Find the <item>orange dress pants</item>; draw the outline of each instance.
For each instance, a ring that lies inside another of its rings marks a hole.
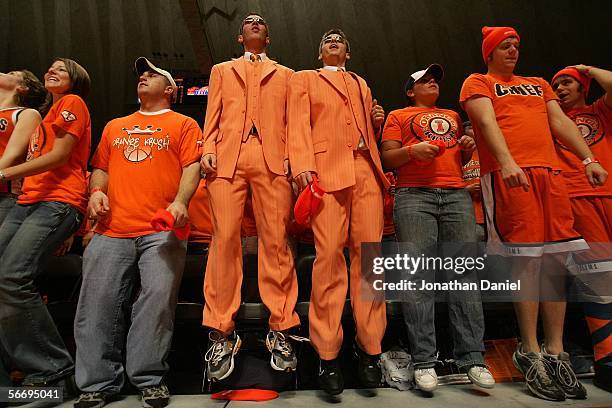
[[[351,187],[324,195],[318,213],[312,218],[312,227],[315,239],[316,257],[313,268],[311,300],[309,310],[310,340],[321,359],[328,360],[334,359],[338,356],[343,340],[341,320],[349,282],[343,248],[348,245],[350,256],[350,294],[353,316],[356,326],[356,339],[359,347],[367,353],[373,355],[381,353],[381,343],[386,327],[386,308],[383,294],[371,300],[371,296],[363,296],[362,284],[367,285],[362,279],[361,266],[361,242],[380,242],[383,229],[383,197],[381,185],[377,179],[367,151],[355,154],[355,166],[356,184]]]
[[[299,325],[299,318],[294,309],[297,298],[297,279],[293,259],[287,241],[286,227],[288,223],[292,204],[292,192],[286,177],[274,174],[267,167],[261,143],[258,137],[249,137],[241,146],[233,179],[213,177],[207,181],[213,227],[213,235],[210,247],[204,283],[205,305],[203,315],[203,325],[227,334],[234,330],[234,318],[239,309],[241,301],[242,267],[241,226],[247,193],[250,187],[258,236],[258,284],[262,301],[270,312],[269,329],[280,331]]]

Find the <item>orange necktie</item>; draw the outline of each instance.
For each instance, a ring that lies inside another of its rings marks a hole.
[[[256,62],[261,61],[261,56],[257,54],[252,54],[250,55],[250,59],[252,62]]]

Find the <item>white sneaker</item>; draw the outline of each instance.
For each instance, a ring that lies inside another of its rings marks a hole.
[[[482,366],[475,365],[470,367],[467,373],[468,377],[472,383],[480,387],[485,388],[493,388],[495,384],[495,380],[490,371],[486,367]]]
[[[420,390],[427,392],[432,392],[436,389],[438,384],[438,380],[437,375],[434,368],[424,368],[422,369],[415,369],[414,373],[414,377],[416,385]]]

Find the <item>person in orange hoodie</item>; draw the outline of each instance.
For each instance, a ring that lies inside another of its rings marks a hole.
[[[234,369],[234,356],[240,348],[241,338],[235,331],[235,317],[241,304],[242,258],[240,230],[248,191],[252,194],[253,209],[258,237],[258,276],[261,299],[270,312],[269,327],[266,344],[271,354],[270,365],[274,370],[291,371],[296,369],[297,359],[289,331],[300,324],[299,318],[294,309],[297,298],[297,280],[293,260],[287,240],[286,227],[289,221],[292,199],[286,150],[286,112],[287,87],[293,71],[268,57],[265,52],[270,41],[269,27],[264,18],[256,13],[249,13],[242,21],[237,40],[244,48],[244,56],[213,66],[210,77],[208,101],[205,120],[202,170],[206,173],[213,227],[213,235],[205,274],[204,289],[205,305],[202,324],[209,329],[209,349],[205,356],[208,379],[215,381],[227,378]]]
[[[564,262],[567,253],[588,248],[587,244],[573,227],[573,216],[563,176],[558,172],[558,161],[554,146],[553,136],[582,161],[583,177],[587,178],[592,186],[604,185],[608,175],[606,171],[595,159],[576,126],[563,112],[559,106],[557,97],[548,83],[541,78],[515,75],[514,70],[519,58],[520,36],[513,27],[483,27],[482,57],[487,67],[487,74],[472,73],[465,81],[460,92],[460,103],[467,113],[474,128],[481,166],[481,182],[488,234],[487,249],[512,258],[512,279],[521,281],[521,293],[514,304],[522,341],[513,355],[514,364],[525,376],[527,388],[539,398],[560,401],[570,398],[586,398],[586,390],[575,377],[562,341],[565,310],[565,280],[551,273],[566,273]],[[541,312],[544,331],[543,345],[539,344],[537,336],[538,316]]]
[[[338,357],[343,340],[341,320],[349,282],[343,248],[348,244],[351,261],[350,274],[351,303],[356,326],[356,341],[355,350],[359,358],[358,376],[363,386],[374,387],[380,382],[381,374],[378,363],[386,322],[386,308],[382,294],[369,293],[366,272],[361,270],[361,242],[380,242],[383,230],[383,193],[390,185],[382,169],[376,135],[380,131],[385,112],[373,99],[366,81],[353,72],[346,71],[345,65],[350,56],[350,43],[342,30],[332,29],[324,34],[319,45],[319,58],[323,65],[322,69],[302,71],[294,74],[290,81],[288,111],[288,146],[290,162],[295,179],[301,189],[307,188],[316,175],[320,186],[325,192],[317,214],[311,215],[311,224],[315,239],[316,259],[313,266],[311,299],[309,312],[310,340],[320,358],[319,385],[331,395],[342,393],[344,384]]]
[[[584,237],[591,247],[591,251],[574,256],[579,271],[588,273],[578,275],[579,281],[581,277],[597,292],[583,304],[588,325],[591,331],[594,352],[595,368],[594,384],[612,392],[612,296],[610,292],[612,277],[612,183],[594,187],[589,184],[582,171],[582,164],[567,148],[563,143],[558,141],[555,146],[560,159],[570,198],[574,219],[574,228]],[[593,153],[605,168],[612,168],[612,87],[612,72],[607,70],[581,64],[560,70],[552,78],[552,88],[560,99],[561,108],[576,124]],[[586,101],[592,79],[598,82],[605,91],[604,95],[589,105]]]

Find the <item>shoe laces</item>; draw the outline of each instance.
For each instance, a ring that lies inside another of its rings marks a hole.
[[[80,395],[77,402],[94,401],[98,401],[96,400],[102,399],[102,394],[99,392],[87,392]]]
[[[573,370],[570,365],[567,361],[563,359],[558,358],[554,360],[555,364],[555,368],[556,376],[559,380],[563,386],[570,388],[576,387],[578,383],[578,380]]]
[[[293,347],[289,339],[301,342],[305,341],[309,341],[309,339],[295,335],[288,335],[280,331],[275,331],[271,330],[268,334],[266,338],[266,345],[269,351],[272,352],[272,350],[277,349],[283,356],[288,357],[293,353]]]
[[[167,398],[168,396],[168,391],[166,387],[162,385],[159,386],[146,388],[143,393],[144,396],[148,399]]]
[[[532,363],[528,370],[526,371],[525,376],[526,381],[530,382],[534,380],[538,375],[544,385],[550,385],[554,383],[554,382],[550,376],[549,373],[552,369],[549,363],[541,356],[532,360]]]
[[[209,362],[213,365],[217,365],[221,360],[224,354],[225,343],[229,340],[216,331],[209,332],[209,339],[212,343],[211,345],[205,354],[205,361]]]
[[[436,377],[435,369],[433,368],[427,368],[425,369],[415,369],[415,377],[417,376],[422,377],[426,375],[429,375],[433,377]]]

